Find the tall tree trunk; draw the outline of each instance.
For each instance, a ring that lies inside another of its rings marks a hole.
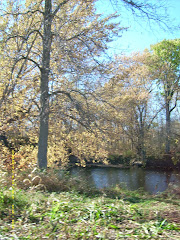
[[[49,99],[48,97],[49,89],[48,85],[49,81],[50,61],[51,41],[52,41],[51,36],[51,30],[52,18],[51,14],[52,10],[52,5],[51,0],[45,0],[44,24],[43,45],[42,67],[41,72],[41,76],[40,95],[41,93],[40,102],[41,106],[40,117],[40,129],[39,133],[38,152],[38,164],[39,168],[43,168],[46,169],[47,167],[47,158],[48,138],[48,131],[49,109]]]
[[[140,153],[140,158],[143,163],[145,163],[146,153],[145,153],[144,138],[144,125],[143,118],[142,109],[140,112],[140,125],[139,140],[140,147],[140,151],[139,155]]]
[[[166,98],[166,143],[165,150],[166,154],[169,154],[170,152],[170,140],[171,130],[170,115],[170,104],[167,96]]]

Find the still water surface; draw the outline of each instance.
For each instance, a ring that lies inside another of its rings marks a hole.
[[[180,186],[180,173],[176,172],[146,170],[139,168],[124,169],[110,168],[96,168],[84,169],[76,167],[77,168],[72,168],[70,172],[71,176],[79,177],[86,180],[89,184],[94,186],[99,189],[107,187],[111,187],[117,185],[117,184],[125,186],[130,190],[136,190],[140,188],[152,194],[156,194],[156,193],[165,191],[170,183]]]

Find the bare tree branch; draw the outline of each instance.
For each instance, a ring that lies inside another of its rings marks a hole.
[[[56,8],[52,14],[52,18],[55,16],[62,6],[66,4],[68,1],[69,3],[69,0],[65,0],[59,4]]]

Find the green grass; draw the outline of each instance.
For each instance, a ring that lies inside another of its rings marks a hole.
[[[11,190],[7,187],[0,190],[0,239],[84,239],[168,239],[180,240],[180,202],[178,196],[167,192],[156,196],[150,195],[141,191],[136,191],[132,192],[117,186],[113,189],[105,189],[101,191],[91,189],[79,182],[71,185],[73,180],[71,179],[67,182],[63,182],[63,188],[59,186],[60,191],[56,192],[52,192],[52,187],[49,186],[50,191],[39,192],[33,188],[25,189],[15,188],[15,199],[12,201]],[[12,203],[15,207],[14,220],[15,218],[14,231],[12,228],[12,215],[11,217]],[[57,188],[58,182],[56,182],[55,190]],[[73,185],[72,190],[69,188]],[[62,184],[61,180],[58,184]]]

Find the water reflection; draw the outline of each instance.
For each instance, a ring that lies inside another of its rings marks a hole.
[[[91,185],[93,185],[99,189],[114,186],[118,184],[124,185],[130,190],[137,190],[139,187],[150,193],[155,194],[158,192],[164,192],[167,188],[169,183],[176,184],[180,186],[180,174],[173,172],[162,172],[146,170],[139,168],[126,169],[104,168],[95,168],[87,169],[77,168],[73,168],[70,175],[80,177],[84,179]]]

